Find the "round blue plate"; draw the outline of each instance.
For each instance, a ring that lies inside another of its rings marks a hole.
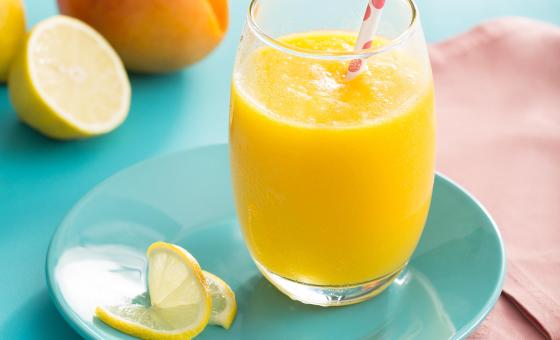
[[[239,339],[411,339],[443,339],[464,337],[480,323],[494,305],[500,293],[505,271],[504,249],[497,227],[482,206],[471,196],[455,184],[437,175],[429,218],[420,243],[406,271],[383,293],[372,300],[346,307],[325,308],[301,304],[281,294],[259,274],[246,249],[236,221],[230,182],[228,151],[227,145],[216,145],[182,152],[144,162],[111,177],[89,193],[72,209],[54,235],[48,252],[46,268],[48,286],[55,305],[74,329],[86,338],[111,339],[126,339],[130,337],[111,328],[94,318],[94,306],[121,303],[145,291],[145,251],[152,242],[161,240],[181,245],[195,256],[203,268],[224,278],[235,291],[238,302],[238,314],[230,331],[210,325],[199,335],[200,339],[228,338]]]

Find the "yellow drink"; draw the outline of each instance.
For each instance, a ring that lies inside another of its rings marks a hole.
[[[345,82],[348,61],[310,59],[285,54],[268,46],[253,51],[234,75],[230,127],[231,167],[238,215],[248,247],[256,261],[273,273],[285,278],[313,285],[345,285],[363,283],[398,271],[409,259],[421,235],[431,199],[434,169],[434,147],[433,87],[431,79],[412,58],[397,51],[387,52],[368,59],[368,70],[352,81]],[[307,49],[320,50],[352,50],[355,36],[342,32],[312,32],[287,36],[280,39],[283,43]],[[373,44],[384,44],[381,39]]]

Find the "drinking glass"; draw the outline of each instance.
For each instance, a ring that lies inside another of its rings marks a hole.
[[[354,43],[363,18],[366,4],[363,0],[253,0],[248,11],[247,20],[239,45],[232,83],[230,120],[230,158],[237,214],[246,244],[257,267],[270,282],[289,297],[306,303],[327,306],[343,305],[362,301],[379,293],[389,285],[406,266],[421,236],[430,204],[434,176],[435,124],[433,110],[433,83],[427,50],[416,6],[412,0],[388,0],[382,12],[377,34],[370,49],[354,50]],[[357,58],[365,62],[364,71],[353,80],[345,79],[349,63]]]

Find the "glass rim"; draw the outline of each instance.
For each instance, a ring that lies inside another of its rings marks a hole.
[[[409,5],[411,12],[411,19],[406,29],[395,38],[390,40],[387,44],[381,46],[368,49],[362,49],[350,51],[320,51],[302,48],[284,43],[268,35],[256,22],[254,13],[256,7],[261,0],[251,0],[247,15],[247,22],[253,33],[265,44],[277,50],[300,57],[316,59],[331,60],[340,60],[365,59],[383,53],[387,52],[397,47],[404,42],[407,41],[416,28],[418,20],[418,10],[414,0],[401,0]]]

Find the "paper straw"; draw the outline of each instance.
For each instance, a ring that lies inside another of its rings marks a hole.
[[[385,4],[385,0],[368,0],[367,6],[355,46],[354,50],[369,49],[372,45],[372,40],[377,30],[379,23],[382,10]],[[348,81],[353,79],[366,69],[367,67],[362,59],[355,59],[350,62],[346,78]]]

